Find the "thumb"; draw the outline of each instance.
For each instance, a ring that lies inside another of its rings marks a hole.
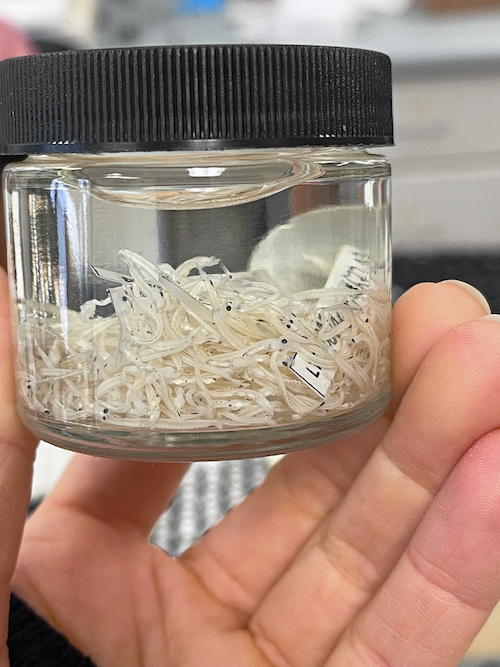
[[[9,291],[5,272],[0,269],[0,667],[8,667],[7,644],[10,592],[10,584],[17,558],[25,520],[30,500],[32,472],[37,442],[36,438],[24,427],[17,413],[11,335]]]

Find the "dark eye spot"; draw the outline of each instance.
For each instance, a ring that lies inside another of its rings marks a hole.
[[[284,337],[281,341],[281,343],[285,345],[286,344],[288,343],[288,340],[285,338]]]

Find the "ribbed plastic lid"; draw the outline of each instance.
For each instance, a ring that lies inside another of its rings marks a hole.
[[[391,145],[393,141],[391,72],[390,58],[380,53],[350,48],[270,45],[223,45],[209,46],[154,47],[61,52],[13,59],[0,62],[0,153],[7,155],[38,153],[145,151],[281,147],[317,145]]]

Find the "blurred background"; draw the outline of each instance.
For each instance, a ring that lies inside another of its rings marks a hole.
[[[494,312],[500,312],[500,0],[279,0],[43,0],[0,0],[0,20],[4,22],[0,39],[0,59],[30,52],[93,47],[201,43],[231,43],[246,42],[323,44],[376,49],[392,56],[394,77],[396,147],[385,151],[393,163],[394,292],[396,297],[415,282],[453,278],[469,281],[486,294]],[[154,539],[174,553],[180,552],[264,476],[271,461],[194,465],[172,509],[160,521]],[[500,613],[498,609],[472,647],[466,665],[500,666]],[[38,458],[33,495],[35,502],[52,486],[70,455],[45,445]]]

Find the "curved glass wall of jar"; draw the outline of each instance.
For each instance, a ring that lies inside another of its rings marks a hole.
[[[376,418],[386,406],[389,393],[390,322],[390,254],[389,165],[385,159],[358,149],[298,149],[281,150],[37,156],[9,165],[4,174],[9,233],[10,270],[16,305],[17,374],[20,412],[27,426],[43,439],[66,448],[112,457],[172,460],[239,458],[289,451],[325,443],[352,433]]]

